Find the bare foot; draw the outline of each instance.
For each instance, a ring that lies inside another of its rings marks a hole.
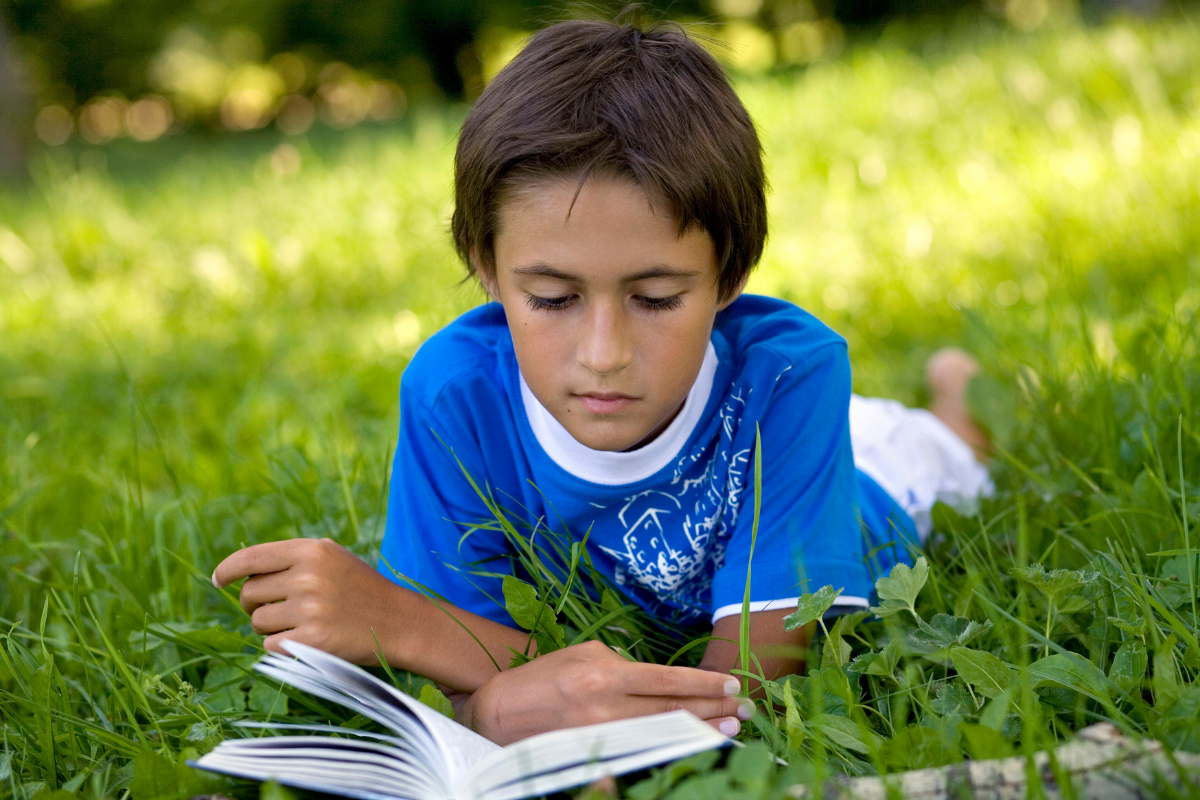
[[[991,440],[970,414],[967,403],[967,389],[971,379],[980,372],[980,365],[974,357],[960,348],[946,347],[935,352],[926,362],[926,382],[931,396],[930,411],[937,417],[971,448],[980,463],[986,463],[991,449]]]

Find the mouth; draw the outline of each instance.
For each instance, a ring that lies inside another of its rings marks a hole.
[[[612,414],[623,410],[630,406],[637,398],[619,393],[608,393],[592,392],[590,393],[579,393],[575,395],[580,401],[586,410],[594,414],[603,415]]]

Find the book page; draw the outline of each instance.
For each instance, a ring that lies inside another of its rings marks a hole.
[[[485,758],[502,750],[499,746],[348,662],[319,650],[296,642],[284,641],[282,647],[303,661],[320,670],[348,691],[360,697],[367,703],[366,697],[375,698],[376,708],[389,706],[396,710],[402,709],[416,719],[432,739],[437,752],[432,758],[444,768],[443,776],[448,788],[457,785],[472,768]],[[366,715],[378,720],[378,716]]]
[[[253,739],[227,740],[189,765],[225,774],[261,780],[272,779],[284,784],[325,792],[360,797],[370,795],[387,797],[393,800],[443,800],[446,796],[445,788],[422,770],[402,758],[396,748],[368,741],[308,736],[290,736]]]
[[[486,800],[507,800],[552,792],[582,784],[606,774],[620,774],[729,744],[731,740],[685,710],[550,732],[515,743],[481,761],[456,789],[456,794]]]
[[[530,777],[490,790],[477,798],[477,800],[517,800],[562,792],[567,789],[588,784],[607,776],[616,776],[681,759],[712,748],[712,744],[700,744],[695,739],[671,745],[665,745],[609,761],[595,761],[560,771]]]
[[[403,708],[391,705],[378,696],[355,687],[353,683],[335,674],[328,674],[310,664],[270,653],[253,667],[256,671],[316,696],[342,705],[348,709],[374,720],[396,732],[405,743],[406,748],[417,755],[416,762],[444,781],[443,759],[436,743],[420,720]]]

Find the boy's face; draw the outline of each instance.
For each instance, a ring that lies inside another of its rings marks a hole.
[[[536,397],[577,441],[595,450],[621,451],[647,444],[666,428],[680,410],[703,362],[716,313],[733,300],[718,299],[716,253],[710,235],[696,227],[679,236],[677,220],[653,207],[644,191],[630,182],[590,179],[575,198],[576,181],[550,182],[519,193],[502,207],[494,246],[495,271],[483,280],[490,294],[504,306],[521,372]]]

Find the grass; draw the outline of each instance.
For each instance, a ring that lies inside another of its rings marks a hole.
[[[1099,719],[1200,752],[1200,419],[1200,26],[1188,17],[1014,35],[979,25],[944,32],[896,26],[803,73],[741,79],[738,86],[764,133],[772,172],[772,241],[751,289],[795,299],[849,339],[858,391],[920,403],[920,365],[933,347],[958,342],[978,353],[990,374],[975,398],[999,445],[994,470],[998,493],[972,518],[939,508],[926,571],[896,572],[880,587],[881,617],[845,616],[813,645],[807,676],[782,682],[744,737],[757,743],[719,764],[706,754],[626,789],[637,800],[714,795],[775,796],[786,783],[833,773],[868,774],[1036,749]],[[295,536],[331,536],[370,560],[380,540],[399,374],[422,338],[482,299],[461,277],[445,236],[453,136],[462,108],[424,108],[396,126],[284,142],[270,134],[45,152],[32,187],[0,189],[0,797],[176,799],[215,787],[178,763],[228,734],[229,721],[281,714],[340,720],[339,712],[249,675],[258,643],[230,592],[217,593],[207,579],[218,559],[243,544]],[[565,642],[620,605],[566,593],[547,580],[537,588],[555,605]],[[792,762],[788,771],[771,766],[770,751]],[[415,694],[424,681],[396,675]]]

